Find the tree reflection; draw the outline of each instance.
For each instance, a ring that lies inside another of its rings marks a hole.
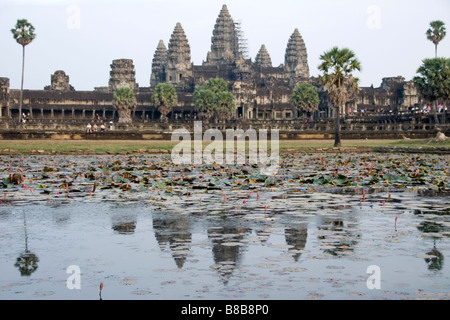
[[[300,258],[301,254],[299,251],[304,249],[306,244],[307,236],[307,227],[308,226],[304,225],[300,228],[286,228],[285,231],[285,235],[286,243],[293,246],[294,247],[288,250],[293,252],[293,256],[295,261],[298,262],[299,258]]]
[[[26,220],[26,215],[24,210],[23,215],[24,224],[25,240],[25,251],[16,259],[16,263],[13,265],[18,268],[21,275],[22,276],[29,276],[34,272],[37,270],[38,266],[39,258],[33,253],[28,250],[28,240]]]
[[[435,246],[431,251],[426,254],[435,257],[430,258],[426,258],[424,259],[428,266],[428,270],[438,271],[442,269],[443,268],[444,258],[443,254],[438,250],[437,250]]]
[[[428,257],[424,259],[428,266],[428,269],[431,270],[438,271],[442,269],[444,264],[444,257],[442,253],[436,248],[436,240],[448,235],[449,229],[445,224],[433,221],[427,220],[422,222],[416,227],[420,231],[432,235],[434,243],[433,248],[427,255],[435,257]],[[450,211],[447,209],[441,211],[437,210],[414,210],[414,215],[420,215],[422,214],[432,216],[444,216],[448,215]]]

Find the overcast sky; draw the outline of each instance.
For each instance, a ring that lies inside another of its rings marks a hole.
[[[319,55],[334,46],[347,47],[354,51],[362,65],[362,71],[354,74],[359,77],[361,86],[379,86],[383,77],[403,75],[408,81],[413,78],[423,58],[434,58],[434,44],[426,39],[425,33],[431,20],[442,20],[446,24],[448,36],[438,45],[438,56],[450,57],[450,0],[444,0],[279,0],[126,0],[0,0],[0,77],[9,77],[12,90],[20,87],[22,49],[13,38],[11,31],[18,19],[26,19],[35,26],[37,37],[26,49],[25,76],[24,89],[41,89],[50,84],[50,76],[57,70],[63,70],[70,76],[70,83],[77,90],[92,90],[96,87],[108,85],[110,66],[113,59],[128,58],[134,61],[137,82],[140,87],[149,87],[151,62],[159,40],[162,39],[167,47],[171,35],[177,22],[181,23],[190,45],[192,62],[198,66],[205,60],[210,47],[213,28],[223,4],[226,4],[234,21],[240,21],[248,46],[248,57],[254,60],[262,44],[267,47],[274,67],[284,63],[284,55],[290,35],[298,28],[306,44],[311,76],[318,76]]]

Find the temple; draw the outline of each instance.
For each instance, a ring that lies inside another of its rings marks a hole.
[[[134,90],[138,103],[132,114],[133,123],[144,125],[148,123],[157,122],[161,116],[151,100],[153,90],[160,83],[170,83],[175,87],[178,97],[178,103],[168,115],[170,121],[194,120],[198,116],[193,103],[193,93],[196,87],[204,84],[209,78],[224,78],[235,98],[236,110],[231,121],[247,123],[262,121],[268,121],[279,125],[302,120],[290,101],[290,97],[296,84],[307,81],[318,87],[321,102],[318,109],[309,119],[313,122],[327,121],[333,117],[334,109],[329,107],[326,94],[316,78],[310,76],[306,46],[299,29],[295,28],[291,35],[278,35],[287,37],[284,63],[273,67],[271,58],[266,46],[262,43],[254,60],[246,58],[237,27],[226,5],[223,5],[213,27],[210,50],[206,55],[206,60],[200,65],[194,65],[191,60],[191,48],[181,23],[177,22],[166,47],[165,41],[161,39],[157,44],[152,60],[149,86],[140,87],[136,82],[134,65],[132,59],[117,59],[112,61],[108,86],[95,88],[91,91],[77,91],[69,82],[69,77],[63,70],[57,70],[50,78],[50,84],[42,90],[24,90],[22,111],[29,123],[67,123],[85,125],[88,121],[117,122],[117,112],[112,104],[113,92],[120,87],[127,87]],[[389,117],[389,122],[411,122],[413,113],[424,103],[412,81],[406,81],[402,76],[383,78],[380,87],[363,87],[355,100],[351,101],[340,111],[343,115],[359,117],[371,115],[383,115]],[[4,129],[19,118],[19,90],[10,88],[9,79],[2,77],[0,81],[0,121]]]

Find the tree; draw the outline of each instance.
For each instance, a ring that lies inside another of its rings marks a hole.
[[[211,118],[213,116],[214,112],[214,107],[216,98],[216,94],[213,91],[202,86],[196,88],[193,95],[193,99],[196,110],[201,113],[205,114],[207,118]]]
[[[439,20],[436,20],[429,23],[431,28],[428,29],[426,33],[427,39],[433,42],[435,46],[435,58],[437,58],[437,46],[441,40],[445,37],[446,33],[445,23]]]
[[[176,91],[172,84],[168,83],[159,83],[156,87],[152,96],[152,100],[155,106],[157,106],[158,110],[161,114],[161,120],[167,120],[167,114],[171,111],[172,107],[178,103],[178,100]]]
[[[436,105],[439,98],[445,100],[450,98],[450,58],[435,58],[433,59],[424,59],[422,65],[417,69],[417,73],[421,75],[413,78],[414,83],[423,97],[432,104],[434,113],[435,123],[439,123],[436,111]]]
[[[221,120],[229,119],[233,114],[236,108],[235,105],[234,101],[234,97],[232,93],[227,91],[221,91],[223,92],[219,92],[216,96],[216,99],[215,114],[218,119]]]
[[[35,32],[34,34],[35,28],[25,19],[18,19],[15,28],[11,29],[14,38],[22,47],[22,69],[21,86],[19,102],[19,123],[23,122],[22,121],[22,115],[23,93],[24,72],[25,50],[25,46],[31,43],[36,36]]]
[[[324,88],[327,92],[329,100],[335,109],[335,141],[334,146],[338,148],[341,144],[340,135],[340,113],[345,107],[346,102],[356,96],[358,92],[358,79],[351,74],[356,70],[361,71],[361,63],[356,57],[353,51],[347,48],[340,49],[336,46],[331,49],[323,53],[320,57],[321,63],[318,67],[319,70],[323,71],[323,75],[319,76]]]
[[[217,119],[222,120],[230,118],[235,110],[236,109],[234,101],[234,97],[232,93],[228,91],[228,86],[226,81],[221,78],[210,78],[204,86],[199,86],[195,89],[193,99],[194,97],[194,103],[196,110],[205,114],[209,118],[213,117]]]
[[[117,89],[114,93],[112,105],[118,110],[119,118],[118,123],[132,123],[131,115],[131,111],[135,109],[137,102],[135,95],[132,89],[127,87],[122,87]]]
[[[290,98],[291,103],[296,107],[299,112],[300,110],[302,114],[311,113],[317,110],[320,102],[316,87],[309,83],[299,83],[295,88]]]

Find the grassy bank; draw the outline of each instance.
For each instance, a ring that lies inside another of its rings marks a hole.
[[[170,151],[179,142],[174,142],[166,140],[0,140],[0,150],[4,153],[8,153],[6,150],[16,153],[33,153],[38,151],[45,153],[84,153],[88,152],[97,153],[104,153],[135,152],[141,150],[163,150]],[[428,139],[400,140],[365,140],[342,140],[342,146],[344,149],[351,148],[369,151],[373,148],[380,147],[399,147],[430,148],[441,147],[450,148],[450,142],[448,138],[445,142],[433,143]],[[333,149],[334,140],[280,140],[279,145],[280,151],[317,151]],[[206,142],[202,146],[210,144]],[[270,148],[270,141],[267,146]]]

